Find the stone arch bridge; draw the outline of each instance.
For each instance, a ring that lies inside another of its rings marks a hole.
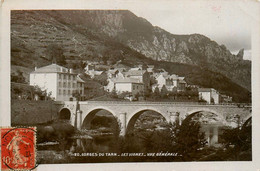
[[[79,129],[81,129],[84,122],[84,126],[88,128],[92,120],[97,112],[101,110],[105,110],[109,112],[116,117],[121,126],[121,130],[120,134],[124,136],[128,130],[133,128],[136,121],[141,114],[146,111],[154,111],[160,114],[164,117],[167,122],[174,122],[177,120],[181,121],[195,113],[202,112],[209,112],[213,114],[217,117],[217,122],[212,132],[213,132],[212,141],[217,142],[218,140],[218,125],[236,127],[238,123],[242,124],[251,117],[251,105],[243,104],[227,104],[215,105],[203,104],[195,102],[145,102],[111,101],[79,101],[78,103],[75,101],[66,101],[62,102],[55,102],[58,112],[58,117],[65,119],[69,119],[71,124]],[[206,133],[207,139],[211,135],[207,129]]]

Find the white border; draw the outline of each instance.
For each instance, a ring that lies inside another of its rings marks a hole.
[[[260,54],[260,7],[259,2],[253,0],[249,1],[242,0],[236,1],[229,1],[232,3],[240,3],[246,10],[247,15],[251,16],[253,23],[252,28],[252,78],[253,122],[253,162],[192,162],[150,163],[120,163],[98,164],[62,164],[40,165],[36,170],[114,170],[169,170],[173,171],[182,170],[230,170],[243,171],[250,170],[248,171],[260,170],[260,136],[259,132],[260,128],[260,102],[259,104],[260,96],[259,82],[260,76],[259,71],[260,62],[259,58]],[[138,4],[146,5],[150,7],[153,6],[160,8],[160,3],[168,3],[170,7],[176,3],[182,3],[182,1],[164,0],[159,1],[155,0],[77,0],[44,0],[1,0],[1,16],[0,25],[1,27],[0,56],[0,126],[10,126],[10,10],[15,9],[124,9],[141,8]],[[198,3],[206,1],[196,1]],[[212,1],[207,1],[209,5]],[[216,2],[221,3],[221,0]]]

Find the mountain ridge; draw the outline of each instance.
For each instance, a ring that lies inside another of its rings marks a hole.
[[[199,34],[185,35],[174,35],[158,27],[154,26],[145,19],[136,16],[132,13],[128,11],[120,11],[112,10],[104,11],[100,10],[82,11],[61,11],[46,10],[40,11],[19,11],[11,11],[11,60],[12,72],[17,69],[24,67],[27,75],[29,69],[33,69],[36,65],[40,67],[51,62],[48,55],[48,51],[51,44],[56,44],[62,47],[63,53],[67,60],[94,60],[101,61],[105,58],[115,61],[122,60],[126,65],[128,60],[133,63],[152,63],[160,65],[157,61],[165,62],[168,61],[167,68],[171,65],[178,68],[179,73],[186,73],[177,65],[184,64],[179,66],[189,65],[190,73],[192,72],[192,67],[202,69],[198,72],[203,72],[204,69],[219,73],[229,78],[237,84],[250,90],[251,84],[251,62],[242,61],[239,57],[230,53],[225,46],[221,46],[207,37]],[[236,88],[244,92],[244,96],[248,93],[240,88]],[[212,84],[204,84],[204,86],[209,86]],[[230,86],[233,84],[229,80]],[[239,81],[235,80],[240,77]],[[232,63],[233,67],[229,67]],[[157,56],[154,59],[153,55]],[[217,54],[217,57],[213,56]]]

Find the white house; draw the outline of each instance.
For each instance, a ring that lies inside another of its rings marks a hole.
[[[179,76],[175,74],[169,75],[165,73],[161,73],[155,77],[155,78],[157,82],[158,83],[152,86],[152,90],[154,91],[156,87],[158,87],[160,91],[163,86],[165,86],[166,87],[168,91],[172,91],[175,86],[177,89],[177,91],[184,91],[186,87],[187,84],[186,83],[184,79],[184,77],[179,77]]]
[[[84,72],[92,78],[95,78],[93,77],[97,76],[101,75],[104,71],[103,71],[89,70],[88,71]]]
[[[53,100],[60,101],[64,101],[69,100],[72,96],[73,92],[78,91],[83,95],[84,93],[84,81],[75,73],[74,73],[72,69],[68,69],[64,67],[60,66],[56,64],[53,64],[39,68],[35,68],[35,71],[31,72],[30,75],[30,85],[35,86],[39,86],[42,90],[46,90],[47,93],[51,93],[51,97],[55,99]]]
[[[123,78],[124,76],[125,69],[123,68],[117,68],[113,69],[109,69],[107,72],[107,78],[109,79],[119,77]]]
[[[130,69],[129,71],[125,73],[125,77],[133,78],[134,79],[138,79],[140,83],[143,83],[144,85],[144,89],[150,89],[150,74],[145,70],[134,70],[136,69],[132,70]]]
[[[205,100],[208,104],[219,104],[219,94],[215,89],[211,88],[199,88],[198,91],[199,95],[199,99],[201,100]]]
[[[154,65],[147,65],[148,67],[147,68],[147,72],[152,73],[153,73]]]
[[[117,93],[128,92],[132,93],[133,97],[134,96],[139,93],[140,94],[144,92],[144,85],[139,79],[129,78],[119,78],[114,80],[115,85],[115,89]]]

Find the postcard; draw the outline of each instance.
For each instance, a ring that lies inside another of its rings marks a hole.
[[[260,118],[257,114],[259,109],[259,41],[260,27],[259,2],[255,1],[141,1],[131,0],[127,1],[83,0],[76,1],[64,0],[56,2],[47,1],[43,2],[37,1],[30,2],[12,0],[1,2],[1,84],[0,88],[1,94],[1,170],[55,170],[59,169],[76,170],[133,170],[197,170],[259,170],[259,143],[260,137],[258,133]]]

